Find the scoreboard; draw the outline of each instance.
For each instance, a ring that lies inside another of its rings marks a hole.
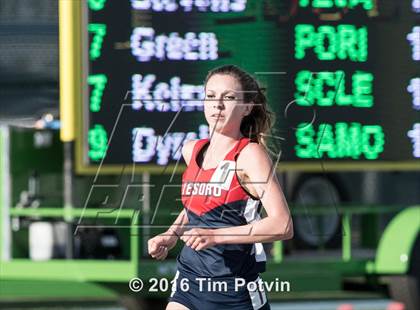
[[[204,86],[203,81],[208,71],[223,64],[236,64],[255,76],[267,90],[269,106],[277,117],[272,131],[268,136],[270,153],[279,160],[278,168],[286,170],[339,170],[374,169],[403,170],[420,168],[420,32],[419,19],[420,9],[418,1],[366,0],[86,0],[80,2],[81,22],[80,51],[83,97],[76,105],[77,115],[76,158],[78,173],[96,172],[98,168],[111,173],[120,173],[125,166],[144,172],[160,173],[180,168],[182,162],[181,147],[185,140],[206,138],[210,135],[203,111]]]

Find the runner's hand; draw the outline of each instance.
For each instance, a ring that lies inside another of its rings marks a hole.
[[[184,232],[182,236],[181,235],[181,240],[185,242],[186,245],[197,251],[205,249],[213,246],[216,244],[215,241],[214,230],[212,229],[193,228],[193,229]]]
[[[148,240],[148,249],[149,255],[158,260],[163,260],[167,257],[169,250],[171,250],[176,244],[178,237],[175,235],[170,231],[163,233],[156,236]]]

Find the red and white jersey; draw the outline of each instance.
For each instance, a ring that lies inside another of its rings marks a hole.
[[[213,169],[203,169],[198,165],[197,158],[205,146],[209,143],[209,139],[201,139],[195,143],[189,165],[182,176],[181,196],[183,205],[187,212],[189,222],[188,226],[206,228],[217,228],[244,225],[260,219],[261,202],[245,190],[239,182],[236,170],[236,159],[241,150],[250,142],[250,138],[242,137],[226,155],[222,161]],[[265,270],[266,256],[261,242],[253,244],[231,244],[219,245],[200,251],[193,250],[185,245],[178,258],[179,268],[196,275],[212,277],[229,276],[253,277],[260,272]]]

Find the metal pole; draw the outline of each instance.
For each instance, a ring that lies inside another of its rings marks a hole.
[[[12,242],[10,222],[11,223],[10,213],[11,201],[11,189],[10,158],[10,153],[9,128],[1,124],[0,129],[0,199],[0,246],[0,261],[9,261],[11,258],[11,240]]]
[[[150,173],[145,171],[142,175],[143,200],[143,204],[142,221],[141,221],[143,228],[143,234],[142,241],[143,245],[142,250],[143,248],[143,252],[142,254],[148,253],[147,239],[150,237]]]
[[[66,245],[65,258],[69,259],[73,258],[73,234],[72,229],[73,217],[72,213],[73,205],[73,149],[73,142],[63,142],[64,151],[63,174],[64,208],[64,219],[67,224],[66,235]]]

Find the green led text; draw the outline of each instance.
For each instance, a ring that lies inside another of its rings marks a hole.
[[[89,54],[90,56],[90,60],[95,60],[101,56],[101,50],[103,42],[103,40],[107,32],[105,24],[89,24],[88,27],[88,31],[93,34],[92,43],[91,41]]]
[[[107,1],[108,0],[88,0],[88,3],[89,9],[96,11],[102,10],[104,7]]]
[[[339,122],[335,124],[320,124],[317,130],[313,125],[304,123],[299,125],[299,129],[296,132],[296,137],[297,143],[295,147],[296,156],[300,158],[308,158],[319,159],[325,157],[333,159],[344,158],[360,159],[362,156],[368,160],[375,160],[384,150],[385,137],[382,127],[378,125],[363,125],[355,122],[349,123]]]
[[[108,142],[107,133],[102,125],[100,125],[96,124],[93,128],[89,129],[88,136],[89,151],[88,154],[89,158],[93,161],[98,161],[104,158],[105,154],[106,154],[107,146]]]
[[[295,80],[296,91],[294,96],[298,105],[305,106],[310,106],[314,105],[323,106],[351,106],[359,108],[368,108],[372,107],[374,103],[373,90],[373,74],[361,71],[356,71],[351,78],[351,93],[346,93],[346,76],[344,72],[340,70],[333,72],[326,71],[320,72],[312,72],[304,70],[297,73]]]
[[[322,9],[325,8],[353,8],[359,5],[362,5],[362,9],[369,10],[373,9],[374,5],[374,0],[299,0],[299,6],[304,8],[309,7]]]
[[[308,24],[298,24],[295,28],[295,59],[303,59],[307,55],[307,51],[312,49],[316,56],[320,60],[350,60],[356,62],[363,62],[367,61],[368,53],[368,34],[366,26],[358,28],[352,25],[340,25],[336,26],[327,25],[323,25],[316,28],[312,25]]]
[[[99,112],[101,108],[103,95],[104,90],[108,80],[106,75],[102,74],[97,74],[95,75],[91,75],[88,77],[88,81],[89,87],[90,85],[92,89],[90,97],[90,111],[93,112]]]

